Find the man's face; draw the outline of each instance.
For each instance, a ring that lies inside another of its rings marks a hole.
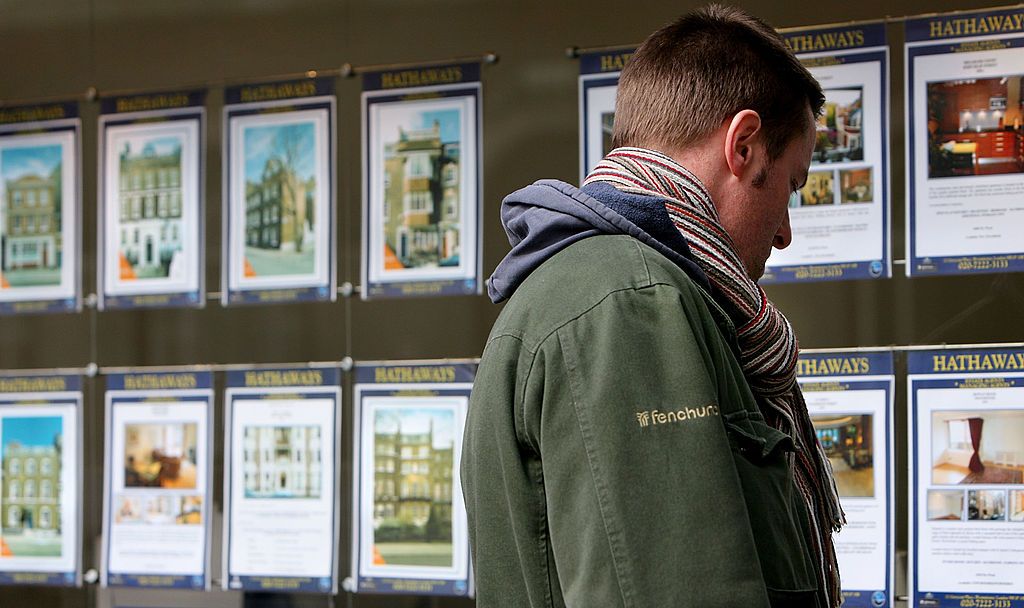
[[[720,222],[732,239],[737,253],[751,279],[756,281],[763,275],[765,264],[773,246],[780,249],[787,247],[792,239],[788,210],[790,195],[805,184],[815,141],[813,118],[808,109],[808,122],[804,132],[792,138],[782,155],[773,162],[768,162],[762,144],[758,144],[759,152],[754,169],[735,184],[732,194],[734,203],[720,209]]]

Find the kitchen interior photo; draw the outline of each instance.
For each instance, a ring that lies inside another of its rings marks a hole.
[[[1022,75],[929,83],[927,89],[929,164],[930,178],[1017,173],[1024,171],[1024,99],[1022,95]]]

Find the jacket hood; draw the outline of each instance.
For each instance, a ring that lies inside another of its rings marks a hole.
[[[599,235],[628,235],[650,246],[679,266],[705,289],[709,287],[707,277],[693,260],[687,242],[672,223],[661,199],[655,197],[623,193],[609,184],[595,183],[580,189],[558,180],[541,180],[507,196],[502,203],[500,216],[512,249],[499,264],[487,282],[488,295],[495,304],[509,298],[523,281],[538,267],[561,250],[582,239]]]

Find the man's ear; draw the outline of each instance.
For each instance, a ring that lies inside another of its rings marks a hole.
[[[762,120],[755,110],[745,109],[734,115],[728,124],[724,145],[724,151],[726,162],[733,176],[740,178],[753,166],[755,151],[753,144],[761,134]]]

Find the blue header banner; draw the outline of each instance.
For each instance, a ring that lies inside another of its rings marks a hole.
[[[29,375],[0,375],[0,393],[35,393],[58,392],[80,392],[82,388],[82,379],[80,375],[60,375],[33,374]]]
[[[334,94],[335,87],[333,78],[306,78],[297,80],[252,84],[229,87],[225,89],[225,104],[253,103],[308,98],[330,95]]]
[[[893,355],[892,351],[880,351],[878,352],[826,352],[806,354],[800,354],[797,366],[797,374],[801,377],[832,376],[859,376],[892,375],[894,372]]]
[[[227,372],[227,388],[264,388],[287,387],[340,386],[340,370],[336,368],[280,368],[272,369],[235,370]]]
[[[193,107],[202,107],[205,102],[207,92],[203,90],[194,90],[190,91],[182,91],[162,92],[105,98],[101,102],[101,114],[129,113],[151,111],[162,111]]]
[[[475,377],[477,367],[477,363],[411,363],[379,364],[360,364],[355,367],[355,383],[360,384],[430,384],[453,383],[472,383]]]
[[[151,391],[166,390],[182,390],[209,389],[213,387],[213,374],[207,370],[197,372],[137,372],[121,374],[111,374],[106,377],[106,390],[147,390]]]
[[[885,23],[866,23],[846,26],[811,27],[781,31],[787,45],[794,54],[826,52],[840,52],[882,46],[887,46]]]
[[[635,47],[625,47],[618,49],[613,49],[596,52],[582,54],[579,58],[581,75],[593,74],[616,73],[620,72],[625,66],[635,51]]]
[[[0,125],[4,125],[76,118],[79,116],[78,102],[64,102],[8,107],[0,107]]]
[[[950,40],[959,38],[998,35],[1024,35],[1024,5],[1009,9],[940,15],[908,20],[905,25],[905,36],[908,43],[913,42]]]
[[[445,65],[435,65],[419,67],[410,67],[394,70],[366,72],[362,78],[364,91],[372,91],[434,86],[467,83],[474,83],[480,81],[481,67],[479,62]]]
[[[1018,348],[1005,349],[953,349],[926,351],[911,351],[908,356],[908,374],[957,374],[1015,372],[1024,372],[1024,349]]]

